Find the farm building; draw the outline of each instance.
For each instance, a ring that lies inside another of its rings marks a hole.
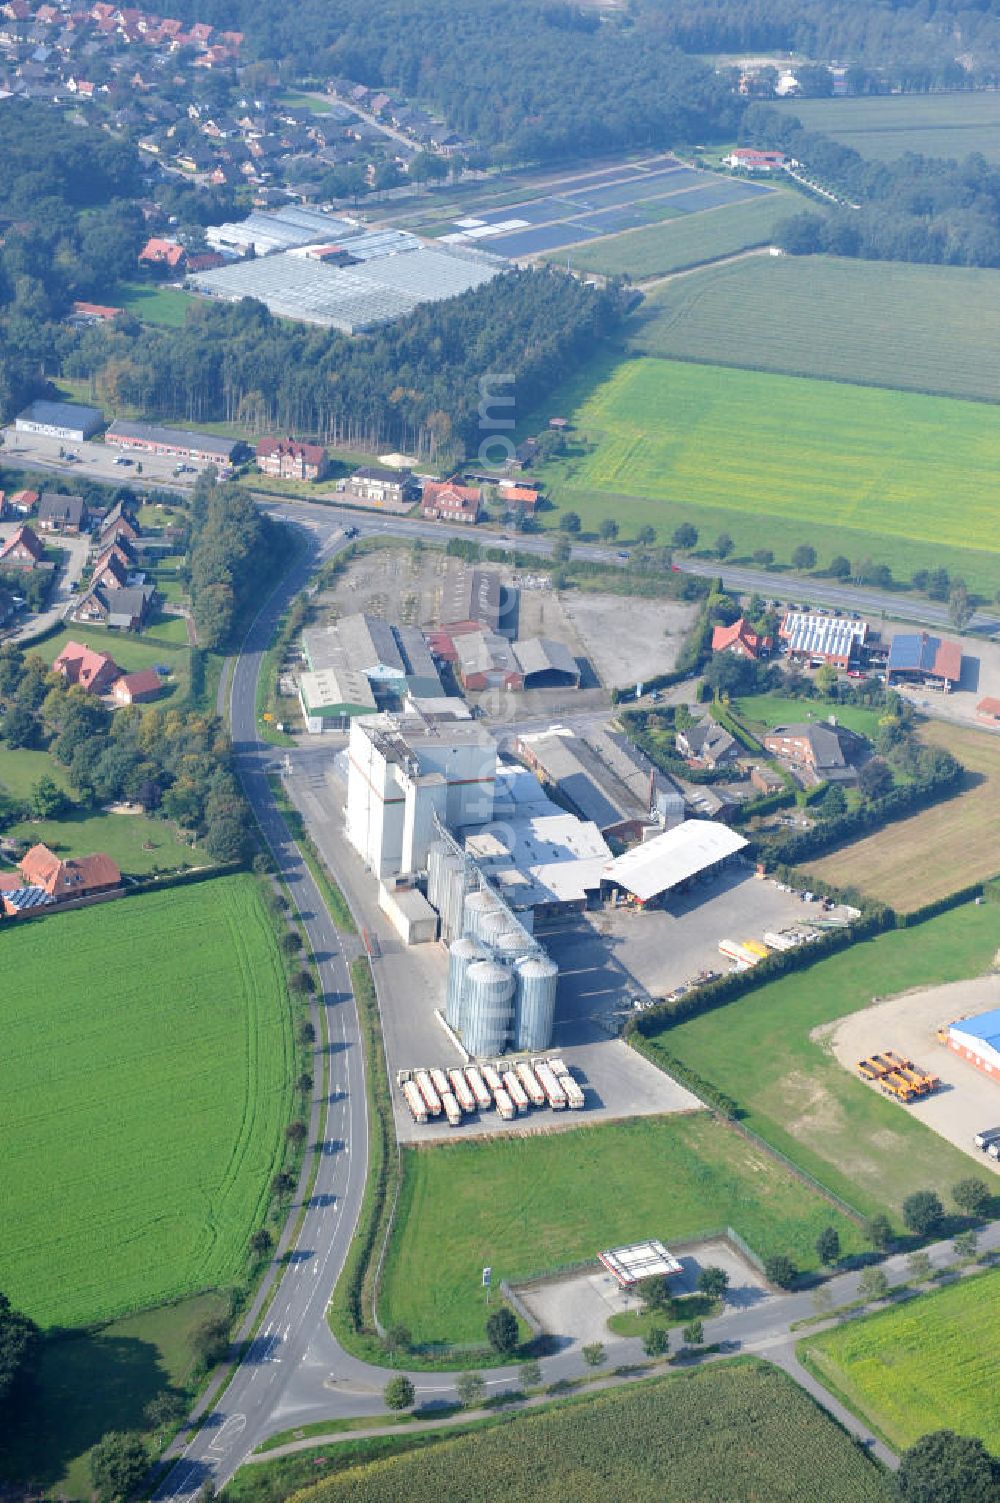
[[[976,710],[977,714],[990,724],[1000,726],[1000,698],[987,696],[977,703]]]
[[[866,642],[868,631],[867,622],[850,617],[835,617],[817,613],[791,611],[786,613],[778,633],[790,658],[802,661],[812,661],[847,671],[856,663]]]
[[[974,1018],[967,1018],[950,1024],[947,1030],[947,1044],[956,1054],[967,1060],[984,1073],[1000,1081],[1000,1009],[993,1009]]]
[[[495,572],[463,567],[447,577],[445,582],[440,610],[440,624],[448,630],[449,635],[464,630],[488,629],[512,637],[516,634],[518,592],[510,587],[501,585],[500,576]]]
[[[713,629],[712,644],[713,653],[728,651],[739,657],[755,661],[767,655],[771,646],[771,639],[756,632],[744,618],[740,617],[737,621],[728,626],[717,626]]]
[[[896,635],[891,641],[886,672],[886,688],[892,681],[920,683],[926,687],[938,688],[947,693],[961,681],[962,652],[960,643],[950,642],[923,631]]]
[[[759,150],[751,148],[736,148],[723,159],[725,164],[735,170],[744,170],[754,172],[770,172],[780,170],[791,163],[784,152],[773,150]]]
[[[82,442],[89,438],[104,425],[104,416],[100,410],[92,407],[67,403],[36,400],[15,418],[15,430],[71,441]]]
[[[606,892],[641,907],[656,906],[672,891],[686,888],[696,879],[704,879],[728,866],[748,842],[743,837],[726,826],[705,820],[689,820],[673,829],[656,836],[611,861],[605,868],[601,885]]]
[[[514,653],[523,675],[523,686],[527,689],[557,686],[579,688],[581,675],[580,668],[568,647],[560,641],[548,638],[531,638],[513,643]]]
[[[516,691],[524,686],[524,674],[517,657],[515,649],[508,638],[492,631],[479,629],[455,634],[452,640],[455,653],[456,674],[463,689],[475,693],[492,687]]]
[[[112,424],[106,435],[106,443],[119,448],[224,466],[231,464],[235,452],[239,447],[240,441],[197,432],[119,420]]]

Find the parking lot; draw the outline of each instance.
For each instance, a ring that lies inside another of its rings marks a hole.
[[[179,475],[175,473],[178,461],[174,456],[143,454],[130,465],[116,464],[116,460],[134,456],[123,456],[118,448],[101,443],[64,441],[42,435],[19,432],[11,425],[4,432],[3,456],[6,464],[13,467],[37,467],[49,470],[68,480],[83,479],[104,483],[125,484],[138,480],[145,486],[167,483],[173,486],[192,484],[202,466],[189,462],[189,468]],[[76,455],[77,459],[67,460],[66,454]],[[60,449],[65,452],[60,459]]]
[[[730,965],[718,950],[720,940],[761,940],[763,933],[796,925],[808,927],[845,917],[848,911],[835,909],[825,914],[818,901],[804,902],[795,892],[785,892],[771,879],[760,880],[746,867],[738,866],[728,869],[707,883],[697,883],[690,892],[672,897],[662,910],[616,909],[591,915],[592,924],[615,966],[628,973],[650,997],[660,998],[705,970],[726,971]]]
[[[922,1069],[941,1078],[941,1088],[928,1097],[897,1108],[909,1112],[975,1160],[979,1170],[1000,1174],[1000,1164],[973,1146],[975,1132],[1000,1125],[1000,1085],[937,1041],[936,1029],[965,1016],[976,1015],[1000,1006],[1000,974],[923,990],[911,991],[874,1004],[817,1031],[813,1036],[831,1049],[840,1064],[856,1076],[858,1060],[887,1049],[914,1061]]]

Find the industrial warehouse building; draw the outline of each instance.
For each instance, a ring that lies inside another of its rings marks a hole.
[[[886,672],[886,688],[893,682],[913,682],[950,692],[961,680],[962,651],[959,643],[950,642],[923,631],[919,633],[897,634],[891,641]]]
[[[370,714],[383,707],[385,695],[439,698],[444,691],[431,653],[419,628],[391,625],[379,617],[355,612],[332,626],[303,632],[303,650],[309,671],[300,676],[299,697],[307,730],[314,734],[343,727],[348,719],[356,715]]]
[[[705,820],[689,820],[673,829],[651,838],[639,846],[614,859],[606,866],[603,877],[603,889],[611,895],[643,907],[659,904],[673,891],[686,888],[696,879],[704,879],[728,866],[748,844],[745,838],[726,826]]]
[[[36,434],[73,442],[83,442],[99,431],[104,425],[104,416],[100,410],[92,407],[68,403],[37,400],[15,418],[15,431]]]
[[[126,421],[116,421],[109,428],[105,437],[106,443],[119,448],[206,463],[212,463],[225,468],[231,465],[235,453],[240,446],[240,441],[194,431]]]
[[[477,721],[427,722],[418,716],[378,714],[352,719],[348,755],[347,839],[379,880],[425,870],[429,849],[435,838],[435,818],[450,829],[485,824],[493,817],[497,743]]]
[[[973,1018],[967,1018],[950,1024],[947,1030],[947,1043],[949,1048],[983,1072],[1000,1082],[1000,1009],[994,1009]]]
[[[604,836],[622,839],[640,838],[653,824],[675,823],[683,819],[684,801],[676,786],[650,763],[625,737],[601,730],[588,731],[587,738],[556,728],[542,734],[519,737],[515,747],[518,757],[584,819],[592,821]]]

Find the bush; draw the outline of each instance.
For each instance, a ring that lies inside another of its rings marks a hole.
[[[388,1408],[395,1411],[401,1411],[412,1407],[415,1400],[415,1387],[409,1378],[403,1374],[398,1374],[389,1380],[383,1391],[383,1399]]]
[[[586,1343],[582,1348],[582,1355],[587,1365],[591,1367],[598,1367],[604,1364],[606,1360],[606,1350],[604,1344],[600,1342]]]
[[[797,1277],[797,1269],[791,1258],[784,1254],[774,1254],[765,1261],[764,1268],[765,1275],[769,1281],[781,1288],[788,1289],[793,1285]]]
[[[938,1231],[944,1218],[944,1209],[938,1194],[929,1190],[921,1190],[913,1193],[904,1200],[902,1208],[904,1221],[908,1229],[916,1235],[922,1238],[930,1237]]]
[[[486,1323],[486,1336],[493,1349],[499,1354],[506,1355],[512,1353],[519,1343],[519,1330],[517,1320],[512,1311],[504,1305],[491,1312]]]

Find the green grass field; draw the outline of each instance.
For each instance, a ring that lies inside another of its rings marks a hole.
[[[752,729],[770,730],[777,726],[824,720],[831,714],[835,714],[840,725],[870,739],[876,735],[882,711],[864,706],[844,705],[830,701],[793,700],[783,696],[754,695],[733,700],[733,707],[741,718]]]
[[[111,856],[125,876],[143,876],[157,871],[168,872],[182,868],[211,864],[211,858],[200,848],[179,837],[169,821],[133,814],[79,811],[55,820],[26,820],[11,826],[4,832],[13,839],[45,844],[63,858],[102,852]],[[7,753],[0,748],[0,780],[3,776]],[[55,771],[56,763],[50,762],[49,771]]]
[[[745,1109],[747,1124],[860,1210],[898,1212],[905,1196],[930,1186],[942,1192],[970,1173],[969,1157],[854,1077],[809,1032],[868,1005],[873,995],[888,997],[915,986],[929,986],[980,974],[987,969],[1000,942],[1000,909],[970,904],[909,929],[889,932],[751,991],[732,1003],[667,1029],[659,1035],[668,1052],[732,1097]],[[648,1042],[650,1055],[656,1059],[656,1034]]]
[[[144,633],[138,636],[89,626],[74,624],[35,644],[28,644],[27,651],[38,654],[50,665],[70,640],[109,654],[123,671],[131,673],[161,664],[171,667],[171,675],[164,678],[164,688],[157,703],[177,707],[187,694],[190,684],[190,655],[186,640],[183,618],[163,616],[155,619]]]
[[[1000,428],[992,409],[982,404],[657,359],[637,358],[613,366],[597,365],[554,398],[553,407],[571,412],[576,430],[594,448],[549,463],[544,472],[556,510],[541,514],[545,525],[557,526],[562,508],[578,512],[587,531],[609,515],[618,519],[623,538],[648,521],[667,537],[679,520],[694,521],[707,543],[722,529],[732,535],[738,556],[769,546],[782,563],[800,541],[815,545],[821,564],[838,553],[885,560],[904,581],[917,568],[957,562],[970,587],[993,594],[1000,579],[1000,529],[996,527],[995,476],[1000,457]]]
[[[0,1289],[44,1326],[75,1326],[110,1318],[198,1290],[223,1286],[243,1273],[249,1236],[262,1220],[288,1109],[294,1063],[282,960],[254,879],[239,875],[45,918],[5,933],[0,1082],[5,1124],[4,1173],[0,1196]]]
[[[494,1282],[522,1280],[540,1272],[595,1257],[601,1248],[647,1237],[684,1238],[731,1225],[762,1255],[790,1251],[802,1268],[816,1265],[814,1241],[823,1225],[835,1223],[848,1244],[859,1245],[855,1227],[769,1157],[700,1112],[694,1116],[652,1117],[552,1134],[403,1150],[403,1182],[383,1280],[379,1311],[384,1324],[400,1322],[409,1327],[416,1343],[481,1341],[487,1310],[480,1272],[485,1263],[494,1268]]]
[[[610,275],[628,275],[636,281],[659,276],[738,253],[750,247],[768,244],[777,224],[802,207],[797,195],[778,190],[771,195],[667,220],[663,223],[608,236],[592,244],[572,247],[573,269]],[[566,251],[544,258],[565,265]]]
[[[188,309],[192,306],[192,297],[176,288],[143,282],[120,283],[113,294],[104,300],[125,308],[143,322],[179,329],[184,326]]]
[[[631,321],[630,346],[641,353],[1000,403],[1000,271],[926,266],[821,257],[759,256],[699,272],[656,289]]]
[[[0,1443],[0,1479],[21,1484],[29,1479],[55,1497],[89,1499],[92,1486],[87,1465],[87,1452],[108,1429],[128,1429],[144,1434],[152,1446],[158,1437],[149,1427],[143,1411],[150,1402],[170,1389],[190,1394],[197,1361],[191,1338],[201,1321],[227,1314],[227,1301],[217,1294],[205,1294],[113,1322],[95,1331],[75,1333],[70,1339],[49,1339],[43,1346],[37,1387],[27,1413],[7,1429]]]
[[[989,162],[1000,162],[1000,95],[994,92],[958,92],[950,94],[914,95],[861,98],[790,100],[774,107],[801,120],[806,129],[824,132],[869,159],[892,161],[907,152],[962,160],[971,153],[981,153]]]
[[[43,777],[50,777],[65,793],[72,794],[67,771],[43,750],[17,749],[12,750],[5,745],[0,745],[0,790],[19,800],[27,799],[36,783]]]
[[[994,1270],[917,1297],[899,1306],[802,1340],[797,1349],[810,1367],[898,1449],[906,1448],[928,1430],[947,1427],[965,1435],[978,1436],[992,1453],[1000,1457],[1000,1406],[995,1402],[1000,1378],[1000,1270]]]
[[[404,1498],[414,1503],[463,1498],[472,1490],[480,1503],[500,1503],[513,1497],[531,1503],[602,1503],[629,1498],[630,1503],[800,1503],[819,1496],[815,1483],[821,1478],[823,1503],[887,1503],[892,1493],[883,1473],[786,1376],[775,1369],[748,1360],[592,1395],[518,1418],[514,1423],[484,1429],[332,1477],[298,1496],[305,1503],[389,1503]]]

